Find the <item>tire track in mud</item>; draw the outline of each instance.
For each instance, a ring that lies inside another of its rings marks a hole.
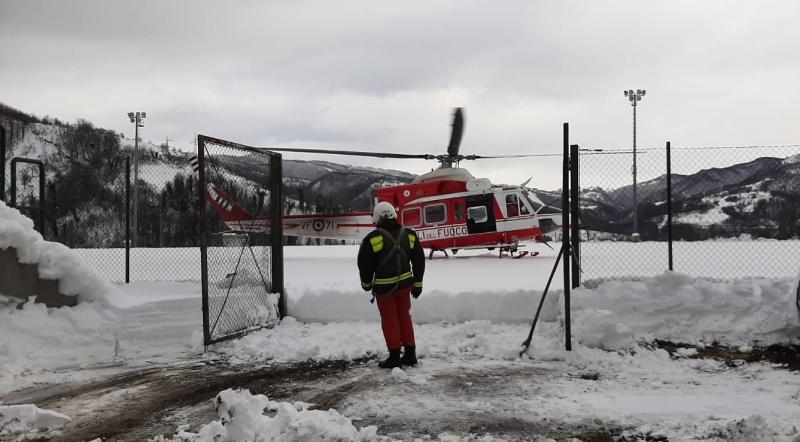
[[[229,388],[248,389],[255,394],[264,394],[275,400],[305,401],[314,404],[313,408],[325,410],[331,408],[342,410],[354,397],[392,388],[398,384],[391,374],[377,368],[374,359],[276,364],[260,367],[233,365],[218,361],[198,362],[138,369],[94,381],[69,385],[57,385],[28,389],[0,398],[6,404],[33,403],[40,407],[64,413],[74,419],[51,436],[32,440],[83,441],[101,438],[105,441],[144,441],[159,435],[172,436],[179,425],[188,424],[194,429],[218,418],[211,401],[219,391]],[[411,416],[396,416],[393,420],[367,416],[354,422],[357,426],[378,425],[380,434],[401,439],[419,437],[423,438],[446,432],[463,436],[488,434],[508,440],[528,440],[531,435],[548,436],[560,441],[566,436],[589,440],[610,440],[622,431],[617,425],[594,422],[572,423],[521,419],[509,416],[478,415],[469,413],[462,416],[452,415],[444,419],[421,419]],[[463,400],[472,395],[480,396],[512,381],[533,376],[548,377],[548,373],[532,369],[466,371],[449,367],[444,371],[437,370],[431,377],[432,387],[454,394],[453,399]],[[471,379],[470,391],[464,391],[464,379]]]
[[[171,435],[180,423],[205,423],[217,419],[210,401],[221,391],[230,388],[248,389],[255,394],[264,394],[273,399],[299,400],[298,396],[317,393],[338,383],[338,376],[365,362],[357,361],[304,362],[256,367],[204,362],[173,366],[151,367],[124,373],[101,380],[74,385],[61,385],[23,390],[0,399],[7,405],[33,403],[42,408],[53,410],[70,416],[73,420],[60,429],[60,434],[40,440],[83,441],[101,438],[105,441],[142,441],[160,434]]]

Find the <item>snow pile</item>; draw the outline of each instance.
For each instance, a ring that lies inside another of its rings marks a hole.
[[[474,320],[490,320],[496,322],[515,322],[519,323],[529,321],[535,311],[538,293],[522,289],[511,290],[505,287],[483,290],[461,291],[465,287],[455,286],[450,282],[445,290],[432,290],[424,293],[419,299],[414,301],[413,313],[416,322],[434,322],[438,321],[459,322]],[[378,315],[376,304],[368,303],[372,295],[358,288],[348,291],[313,288],[299,295],[288,293],[288,311],[299,320],[313,322],[374,320]],[[551,292],[551,296],[556,297],[555,293]]]
[[[575,289],[572,298],[572,326],[574,343],[591,348],[614,349],[637,348],[637,342],[661,339],[694,344],[717,342],[728,345],[741,346],[797,342],[800,332],[791,280],[761,280],[711,281],[666,272],[658,277],[635,281],[607,281],[592,289]],[[378,311],[370,311],[368,321],[345,323],[301,323],[288,316],[276,328],[251,334],[237,341],[217,345],[216,351],[226,354],[235,362],[274,360],[279,361],[339,359],[350,360],[372,356],[386,351],[380,328]],[[423,353],[445,356],[479,355],[483,358],[509,360],[517,357],[520,344],[528,332],[529,324],[474,320],[454,323],[445,321],[417,324],[418,346]],[[536,354],[557,354],[563,339],[563,296],[556,292],[549,294],[534,336],[534,344],[539,343]],[[451,310],[459,309],[458,301],[443,297],[429,297],[426,305],[421,298],[413,306],[414,319],[418,321],[419,311],[434,305],[444,308],[452,301]],[[498,301],[494,311],[507,309]]]
[[[4,202],[0,201],[0,249],[16,248],[20,263],[38,265],[39,276],[44,279],[59,280],[59,291],[66,295],[78,295],[81,301],[89,301],[96,300],[106,303],[113,302],[114,298],[121,296],[117,290],[83,262],[72,250],[62,244],[45,241],[41,235],[35,231],[33,221],[21,214],[18,210],[8,207]]]
[[[61,371],[70,368],[86,367],[99,362],[109,362],[115,358],[115,333],[119,319],[118,315],[97,303],[83,303],[71,308],[48,308],[44,305],[31,302],[24,303],[21,309],[16,308],[18,300],[0,296],[0,370],[0,392],[21,387],[30,383],[26,379],[33,374],[46,370]]]
[[[350,420],[332,409],[325,411],[307,409],[311,404],[299,402],[290,403],[273,401],[263,395],[254,395],[247,391],[227,389],[219,393],[214,400],[216,412],[220,419],[202,426],[197,433],[189,432],[187,426],[181,426],[173,439],[166,439],[162,435],[152,440],[156,442],[177,441],[203,441],[214,442],[224,440],[277,441],[315,441],[319,440],[342,441],[369,441],[378,440],[377,427],[371,426],[357,429]]]
[[[577,289],[572,292],[573,326],[576,338],[587,345],[616,349],[635,340],[664,339],[692,344],[715,341],[730,345],[787,343],[800,338],[800,329],[792,286],[794,282],[788,279],[755,279],[724,281],[715,281],[667,272],[659,276],[638,281],[607,281],[592,289]]]
[[[763,416],[758,415],[754,415],[743,419],[739,419],[729,423],[725,429],[724,439],[733,442],[764,441],[777,440],[774,436],[778,435],[770,431],[770,427],[767,421]]]
[[[314,360],[351,360],[382,355],[387,351],[379,322],[358,322],[322,324],[316,323],[301,323],[288,316],[277,327],[252,333],[238,340],[218,344],[213,350],[229,357],[233,363],[252,363],[268,361],[280,362]],[[430,356],[451,359],[462,358],[496,360],[516,360],[519,356],[520,346],[528,331],[529,326],[522,324],[496,324],[486,320],[479,320],[453,324],[443,323],[416,325],[417,349],[421,357]],[[533,347],[539,356],[563,359],[563,333],[559,322],[547,322],[538,324]]]
[[[45,436],[52,429],[58,428],[72,420],[67,416],[53,411],[41,409],[34,405],[30,404],[23,405],[14,405],[6,406],[0,405],[0,439],[5,440],[12,439],[18,439],[20,440]]]
[[[215,351],[228,355],[233,362],[253,362],[270,360],[280,362],[303,360],[351,360],[376,354],[386,348],[378,323],[364,323],[366,322],[321,324],[317,323],[301,323],[292,317],[285,317],[277,327],[248,334],[240,339],[221,343],[215,347]]]

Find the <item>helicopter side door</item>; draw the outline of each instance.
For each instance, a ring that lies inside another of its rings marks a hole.
[[[497,231],[493,202],[494,204],[494,195],[490,193],[477,195],[469,195],[465,197],[467,208],[467,230],[469,234],[492,232]]]

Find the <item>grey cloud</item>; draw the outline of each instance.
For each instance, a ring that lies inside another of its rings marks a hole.
[[[475,153],[558,152],[561,121],[571,121],[575,141],[585,145],[626,146],[630,144],[630,109],[621,94],[622,89],[642,87],[650,91],[640,110],[640,143],[659,146],[668,138],[694,144],[796,142],[799,61],[795,56],[800,34],[795,22],[800,6],[789,2],[670,1],[404,2],[392,4],[361,1],[322,2],[240,1],[0,1],[0,100],[28,111],[67,119],[86,118],[119,131],[130,131],[123,114],[135,108],[150,111],[145,137],[190,140],[199,131],[253,143],[297,144],[422,152],[435,151],[446,144],[451,106],[467,106],[467,125],[463,148]],[[490,164],[475,169],[515,177],[528,173],[547,174],[534,166]],[[762,109],[770,109],[778,118],[765,118]]]

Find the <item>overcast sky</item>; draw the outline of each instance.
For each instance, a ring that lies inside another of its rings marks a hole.
[[[141,136],[158,143],[168,137],[187,149],[198,132],[251,145],[379,150],[412,153],[443,153],[448,142],[452,107],[465,106],[466,125],[461,152],[467,154],[557,153],[561,148],[562,122],[571,123],[571,141],[585,147],[630,147],[632,135],[632,111],[621,91],[643,87],[648,92],[638,109],[638,146],[662,146],[667,139],[675,145],[731,145],[800,143],[800,25],[800,3],[792,1],[419,1],[388,2],[376,1],[32,1],[0,0],[0,101],[27,112],[72,121],[82,118],[133,137],[126,112],[140,110],[149,113]],[[533,186],[558,187],[560,158],[466,163],[473,174],[512,184],[534,175]],[[435,162],[364,160],[347,157],[315,157],[340,162],[395,168],[420,173],[436,166]],[[301,160],[310,156],[287,155]]]

